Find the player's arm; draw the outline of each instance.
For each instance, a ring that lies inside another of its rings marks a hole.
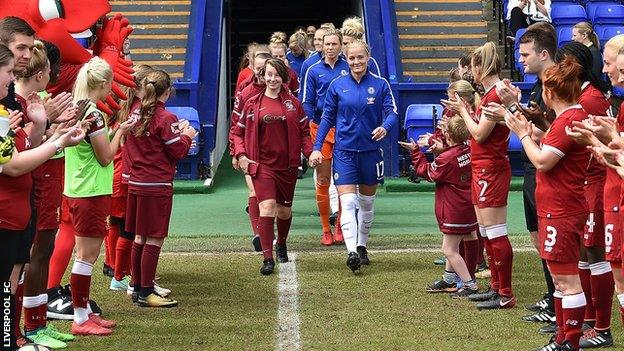
[[[308,159],[313,150],[312,142],[310,133],[309,122],[309,118],[305,114],[301,105],[298,110],[300,111],[299,121],[300,139],[301,150],[303,154]]]
[[[245,117],[248,112],[248,107],[246,103],[242,110],[242,116],[234,126],[231,134],[233,143],[233,156],[237,159],[246,154],[245,139],[245,131],[247,127],[246,123],[247,123],[248,118]]]
[[[133,127],[136,122],[135,120],[127,120],[122,123],[114,134],[113,138],[109,142],[109,137],[106,131],[104,120],[104,115],[98,111],[94,111],[86,119],[93,119],[87,132],[96,158],[99,164],[104,167],[108,165],[112,162],[121,142],[122,137]]]
[[[454,99],[442,100],[441,101],[443,105],[461,116],[465,123],[468,130],[477,143],[482,143],[489,136],[496,125],[496,121],[491,121],[486,118],[480,118],[479,122],[475,122],[470,115],[466,106],[457,93],[456,92]]]
[[[326,94],[324,103],[323,114],[321,118],[321,122],[319,126],[316,139],[314,142],[314,150],[320,151],[327,135],[332,127],[335,127],[336,123],[336,118],[338,110],[338,102],[339,98],[338,96],[335,82],[330,84],[330,85]]]
[[[390,87],[388,83],[384,81],[383,90],[383,103],[382,107],[383,113],[385,118],[382,126],[387,131],[391,130],[398,122],[398,116],[396,104],[395,100]]]
[[[304,77],[303,84],[303,93],[300,99],[301,102],[306,115],[311,118],[313,117],[316,105],[317,96],[316,91],[316,80],[312,74],[310,74],[311,69],[308,68]]]
[[[570,148],[574,142],[571,138],[567,137],[562,125],[551,126],[551,129],[547,137],[542,140],[542,148],[540,148],[531,137],[532,133],[532,126],[519,111],[514,114],[508,113],[506,116],[506,122],[508,126],[520,139],[524,150],[528,158],[538,171],[545,172],[550,171],[565,154]]]
[[[431,163],[428,162],[425,155],[420,149],[421,148],[416,148],[412,153],[412,164],[417,175],[425,179],[430,182],[443,182],[446,178],[447,171],[448,167],[448,162],[442,157],[438,157]]]
[[[187,155],[192,143],[192,139],[195,135],[195,130],[187,124],[188,122],[183,123],[178,121],[176,117],[170,115],[159,130],[159,136],[165,146],[165,151],[170,159],[175,162],[183,158]]]

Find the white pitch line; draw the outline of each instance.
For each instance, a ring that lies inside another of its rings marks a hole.
[[[298,282],[296,266],[297,253],[289,253],[289,262],[280,264],[279,265],[278,302],[277,321],[277,335],[276,350],[280,351],[285,350],[293,351],[301,350],[300,323],[298,309]]]

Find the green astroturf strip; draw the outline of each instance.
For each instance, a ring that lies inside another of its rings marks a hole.
[[[300,313],[303,350],[525,350],[535,349],[547,343],[550,336],[539,335],[536,329],[544,324],[524,322],[520,318],[529,312],[523,306],[538,300],[545,289],[540,261],[535,253],[514,253],[514,287],[519,303],[513,310],[493,311],[477,311],[470,302],[452,300],[445,294],[429,294],[425,292],[426,285],[434,280],[440,279],[441,269],[432,267],[431,261],[437,256],[432,253],[371,253],[372,266],[363,268],[361,274],[353,275],[345,265],[346,255],[298,255],[298,266],[300,293]],[[615,340],[621,344],[624,335],[617,310],[614,305],[612,332]],[[480,286],[485,288],[486,281],[479,281]]]

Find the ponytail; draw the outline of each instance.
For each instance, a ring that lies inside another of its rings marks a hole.
[[[81,68],[77,75],[72,94],[75,105],[78,101],[88,99],[91,92],[101,89],[104,84],[108,82],[112,82],[113,74],[110,65],[104,60],[98,57],[93,57],[86,63]]]
[[[573,28],[577,30],[581,35],[587,35],[588,39],[592,42],[592,45],[599,49],[600,49],[600,43],[598,37],[591,24],[587,22],[578,22]]]
[[[491,42],[488,42],[483,45],[479,47],[473,52],[472,59],[472,65],[481,67],[481,77],[474,77],[477,81],[481,81],[485,77],[493,75],[499,76],[501,72],[502,68],[502,62],[500,57],[495,43]]]
[[[144,95],[141,101],[141,114],[139,126],[135,132],[135,136],[141,136],[146,134],[154,114],[155,109],[157,105],[158,99],[161,96],[171,87],[171,78],[167,72],[160,70],[154,70],[147,74],[147,75],[143,81],[142,90],[143,88]]]
[[[126,100],[121,101],[120,105],[121,109],[117,112],[115,120],[120,123],[126,120],[129,115],[131,111],[130,110],[138,91],[140,91],[143,87],[143,83],[147,74],[153,70],[151,66],[144,64],[139,64],[134,67],[134,80],[137,86],[136,88],[130,88],[122,85],[122,89],[127,96]]]

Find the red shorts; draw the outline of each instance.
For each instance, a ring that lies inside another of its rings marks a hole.
[[[110,212],[110,195],[97,196],[82,198],[71,198],[67,197],[67,201],[71,222],[75,230],[76,237],[89,237],[102,238],[106,236],[107,232],[107,218]]]
[[[69,211],[68,199],[66,196],[62,195],[60,213],[60,222],[71,222],[71,219]]]
[[[128,184],[120,183],[120,190],[121,196],[111,196],[111,211],[110,216],[120,218],[124,218],[126,214],[126,209],[128,197]]]
[[[275,199],[278,204],[288,207],[292,206],[297,178],[298,169],[279,171],[273,171],[260,164],[257,172],[255,176],[252,180],[258,203],[271,199]]]
[[[511,167],[508,165],[499,169],[486,169],[473,167],[472,176],[472,203],[479,208],[491,208],[507,206],[507,200],[510,186],[511,176]]]
[[[585,185],[585,194],[588,206],[590,212],[584,229],[583,243],[585,247],[605,247],[604,217],[603,202],[603,194],[604,184],[600,182]]]
[[[538,217],[538,240],[541,258],[550,261],[562,263],[578,263],[580,256],[580,247],[583,230],[587,216],[585,215],[572,216],[557,218]]]
[[[53,159],[49,160],[33,171],[34,201],[37,212],[37,230],[54,230],[58,229],[60,220],[60,211],[63,187],[64,165],[64,159]]]
[[[333,151],[335,140],[335,129],[331,128],[324,141],[322,147],[321,152],[324,160],[328,160],[333,158]],[[315,142],[318,130],[319,125],[311,121],[309,125],[310,127],[310,133],[313,144]]]
[[[172,208],[172,196],[146,196],[129,193],[128,198],[125,220],[125,231],[141,236],[159,238],[164,238],[168,236],[168,231]]]
[[[621,262],[622,260],[621,256],[622,244],[621,219],[620,214],[621,213],[608,211],[609,212],[604,212],[604,219],[605,227],[604,231],[605,235],[605,259],[610,262]]]

